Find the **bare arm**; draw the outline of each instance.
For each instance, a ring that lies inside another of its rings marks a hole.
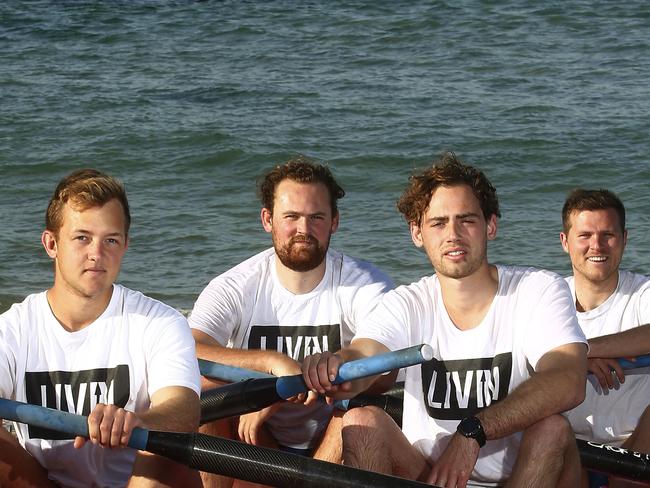
[[[224,364],[263,372],[277,376],[295,375],[301,373],[300,364],[286,355],[276,351],[260,350],[250,350],[230,348],[225,347],[219,343],[209,335],[196,329],[191,330],[196,343],[196,353],[199,358]]]
[[[200,414],[200,401],[195,392],[188,388],[177,386],[170,386],[157,391],[152,397],[151,408],[139,416],[143,425],[149,429],[167,431],[194,432],[198,429]],[[128,487],[201,486],[198,472],[163,457],[140,451],[136,458]]]
[[[569,409],[580,403],[584,399],[586,375],[586,346],[576,343],[561,346],[548,352],[538,361],[536,374],[520,385],[502,400],[481,411],[476,416],[481,420],[487,439],[498,439],[522,430],[542,419]],[[432,468],[426,482],[443,485],[451,480],[451,486],[465,486],[479,455],[479,444],[473,439],[454,433],[444,451]]]
[[[573,408],[584,400],[587,369],[586,345],[578,343],[571,343],[556,348],[543,355],[538,362],[536,373],[502,400],[481,411],[477,416],[482,422],[487,439],[501,438],[522,430],[544,418]]]
[[[590,357],[610,358],[627,357],[632,357],[650,353],[650,324],[645,324],[619,333],[611,334],[590,339],[589,342],[590,349],[588,355]]]

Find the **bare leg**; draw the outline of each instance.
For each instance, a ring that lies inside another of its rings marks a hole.
[[[376,407],[360,407],[348,411],[343,418],[342,436],[343,450],[343,464],[363,469],[410,479],[425,479],[430,469],[425,457],[411,445],[395,422],[382,410]]]
[[[129,480],[127,487],[132,488],[161,488],[165,487],[172,488],[180,486],[191,488],[198,488],[202,487],[199,472],[163,457],[144,452],[138,452],[134,466],[133,474]]]
[[[340,464],[342,463],[342,443],[341,432],[343,424],[343,416],[345,412],[336,409],[323,435],[319,444],[313,454],[313,458],[333,463]]]
[[[622,447],[631,450],[643,453],[650,453],[650,406],[648,406],[640,418],[636,428],[629,438],[623,443]],[[648,483],[634,482],[612,477],[610,480],[610,488],[633,488],[644,486],[650,486]]]
[[[54,488],[55,486],[48,478],[46,470],[41,466],[39,462],[28,453],[9,432],[0,426],[0,486],[9,488],[48,487]]]
[[[524,487],[528,488],[547,487],[564,487],[568,488],[580,486],[580,477],[581,473],[579,455],[573,431],[565,418],[560,415],[552,415],[528,427],[524,431],[513,473],[507,483],[506,487]]]

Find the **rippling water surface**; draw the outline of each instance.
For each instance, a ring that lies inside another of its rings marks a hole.
[[[52,282],[51,265],[40,245],[44,208],[59,178],[76,168],[92,165],[120,177],[127,184],[133,211],[132,240],[120,281],[186,310],[209,279],[271,243],[260,225],[254,180],[268,167],[301,152],[328,162],[349,194],[341,202],[342,224],[332,243],[336,248],[379,264],[401,284],[432,271],[424,256],[415,249],[394,206],[413,168],[425,166],[446,148],[486,171],[499,191],[503,212],[498,239],[491,244],[490,257],[497,262],[536,265],[566,274],[570,266],[559,245],[560,211],[566,191],[576,186],[607,187],[619,193],[628,208],[630,238],[623,265],[647,274],[650,245],[648,183],[650,176],[650,9],[645,2],[475,2],[312,2],[6,1],[0,4],[0,223],[0,310],[29,293],[46,288]]]

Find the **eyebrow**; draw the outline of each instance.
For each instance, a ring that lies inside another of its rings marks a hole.
[[[431,221],[440,222],[446,222],[450,220],[450,216],[434,216],[434,217],[427,218],[425,222],[433,222]],[[480,215],[476,213],[472,212],[466,212],[468,213],[464,213],[455,215],[455,218],[460,219],[469,218],[467,217],[479,218]]]

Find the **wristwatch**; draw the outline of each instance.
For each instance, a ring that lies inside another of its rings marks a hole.
[[[479,419],[474,416],[463,418],[458,425],[457,432],[465,437],[475,439],[479,445],[479,447],[483,447],[486,442],[486,436],[482,425]]]

